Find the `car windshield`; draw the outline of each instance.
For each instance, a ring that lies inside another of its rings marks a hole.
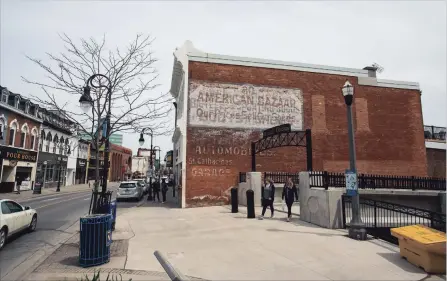
[[[135,188],[136,186],[136,184],[134,183],[121,183],[119,188]]]

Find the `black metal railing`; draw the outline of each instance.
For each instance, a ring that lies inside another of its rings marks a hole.
[[[89,214],[105,214],[109,213],[109,210],[111,202],[112,195],[112,191],[108,191],[104,193],[101,191],[92,191],[92,194],[89,209]]]
[[[418,224],[433,228],[446,233],[446,215],[444,214],[418,208],[392,203],[368,199],[362,198],[360,196],[360,212],[362,221],[365,225],[368,234],[381,239],[397,244],[398,242],[396,238],[391,235],[390,229],[392,228]],[[342,195],[342,214],[343,226],[344,228],[348,227],[352,217],[352,197],[346,195]]]
[[[277,172],[265,172],[263,176],[264,176],[264,179],[269,178],[275,183],[286,183],[287,179],[290,177],[295,184],[299,184],[299,173],[278,172]]]
[[[246,172],[240,172],[239,175],[239,182],[246,182]]]
[[[391,189],[414,190],[431,190],[446,191],[446,178],[417,177],[413,176],[400,176],[380,175],[358,174],[358,185],[359,189]],[[341,188],[345,187],[345,174],[341,173],[334,173],[323,171],[313,171],[309,173],[310,179],[310,187],[319,187],[327,189],[330,187]]]
[[[446,140],[446,127],[428,126],[424,126],[424,135],[425,139],[438,140]]]

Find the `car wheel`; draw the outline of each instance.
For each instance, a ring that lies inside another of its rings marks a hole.
[[[6,243],[7,235],[7,229],[8,228],[4,227],[0,230],[0,251],[3,248]]]
[[[36,231],[35,230],[37,226],[37,215],[34,215],[28,229],[29,229],[30,232]]]

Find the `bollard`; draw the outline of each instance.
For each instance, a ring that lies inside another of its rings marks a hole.
[[[231,205],[232,207],[231,212],[234,213],[238,213],[238,189],[237,187],[233,187],[231,190]]]
[[[254,197],[254,191],[252,190],[248,190],[246,191],[247,205],[247,218],[255,218],[255,214]]]

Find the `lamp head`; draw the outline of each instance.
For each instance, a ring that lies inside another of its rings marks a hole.
[[[139,145],[142,146],[143,146],[143,145],[145,141],[142,132],[140,135],[139,141]]]
[[[84,90],[84,92],[79,101],[81,109],[82,109],[84,113],[86,113],[90,111],[93,105],[93,101],[90,94],[90,88],[89,86],[85,86],[83,90]]]
[[[349,81],[346,81],[343,87],[342,88],[342,93],[344,97],[346,105],[349,106],[353,105],[352,104],[354,92],[354,89],[352,85]]]

